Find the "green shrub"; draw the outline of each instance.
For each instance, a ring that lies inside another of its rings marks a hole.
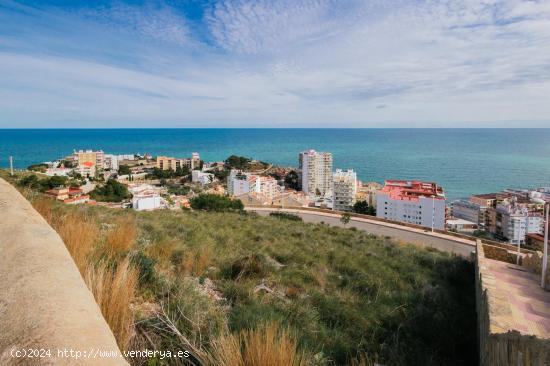
[[[213,211],[223,212],[228,211],[241,211],[245,208],[240,200],[234,200],[228,197],[214,194],[201,194],[196,197],[193,197],[190,201],[190,207],[196,210]]]
[[[113,179],[109,179],[105,184],[96,186],[94,190],[90,192],[90,196],[95,200],[105,202],[120,202],[131,197],[131,195],[126,186]]]
[[[303,221],[301,217],[297,215],[289,213],[283,212],[271,212],[270,215],[272,217],[294,221]]]

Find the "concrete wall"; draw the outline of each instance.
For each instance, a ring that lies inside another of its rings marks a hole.
[[[120,354],[114,337],[60,237],[34,209],[26,199],[13,187],[0,178],[0,365],[127,365],[126,361],[121,357],[109,358],[100,358],[100,353],[109,351]],[[65,350],[81,351],[81,358],[59,357]],[[14,357],[37,349],[45,350],[33,354],[41,357]],[[88,358],[83,358],[85,353]]]

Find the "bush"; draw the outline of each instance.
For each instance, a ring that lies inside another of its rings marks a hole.
[[[128,190],[126,186],[113,179],[110,179],[104,184],[100,186],[99,185],[92,191],[90,193],[91,198],[97,201],[108,202],[120,202],[131,197],[131,195]]]
[[[27,170],[33,171],[37,171],[43,173],[45,173],[48,167],[48,165],[43,163],[39,164],[34,164],[27,167]]]
[[[120,165],[118,170],[118,174],[123,175],[130,175],[131,173],[131,171],[128,165]]]
[[[200,195],[191,199],[190,202],[191,208],[198,210],[213,211],[223,212],[228,211],[241,211],[245,208],[240,200],[234,200],[228,197],[214,194],[200,194]]]
[[[375,207],[371,206],[365,201],[358,201],[353,205],[353,210],[355,213],[369,215],[374,216],[376,215],[376,211]]]
[[[243,170],[248,168],[249,164],[251,161],[251,159],[245,157],[233,155],[231,155],[225,160],[225,164],[231,168],[234,169],[239,169]]]
[[[270,213],[270,216],[273,217],[280,219],[282,219],[294,221],[303,221],[301,217],[297,215],[289,213],[281,212],[274,212]]]
[[[143,252],[139,252],[134,256],[132,258],[132,262],[139,270],[139,280],[140,284],[151,283],[155,278],[155,260],[146,256]]]

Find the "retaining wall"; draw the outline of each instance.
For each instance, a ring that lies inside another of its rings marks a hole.
[[[0,365],[128,365],[121,356],[115,357],[99,358],[100,352],[120,353],[113,335],[60,237],[21,194],[4,180],[0,178]],[[81,358],[70,357],[65,351],[72,351],[75,357],[77,351],[81,352]],[[36,356],[31,358],[29,354]]]

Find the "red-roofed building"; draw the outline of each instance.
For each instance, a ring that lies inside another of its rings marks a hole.
[[[79,162],[79,164],[77,170],[83,177],[91,177],[95,176],[96,170],[96,165],[94,162],[88,161],[82,161],[84,162]]]
[[[87,203],[90,199],[89,195],[81,195],[65,199],[63,202],[67,204],[80,204]]]
[[[377,217],[397,221],[419,225],[443,230],[445,226],[446,210],[445,199],[443,188],[432,182],[393,180],[387,180],[384,187],[377,192]]]

